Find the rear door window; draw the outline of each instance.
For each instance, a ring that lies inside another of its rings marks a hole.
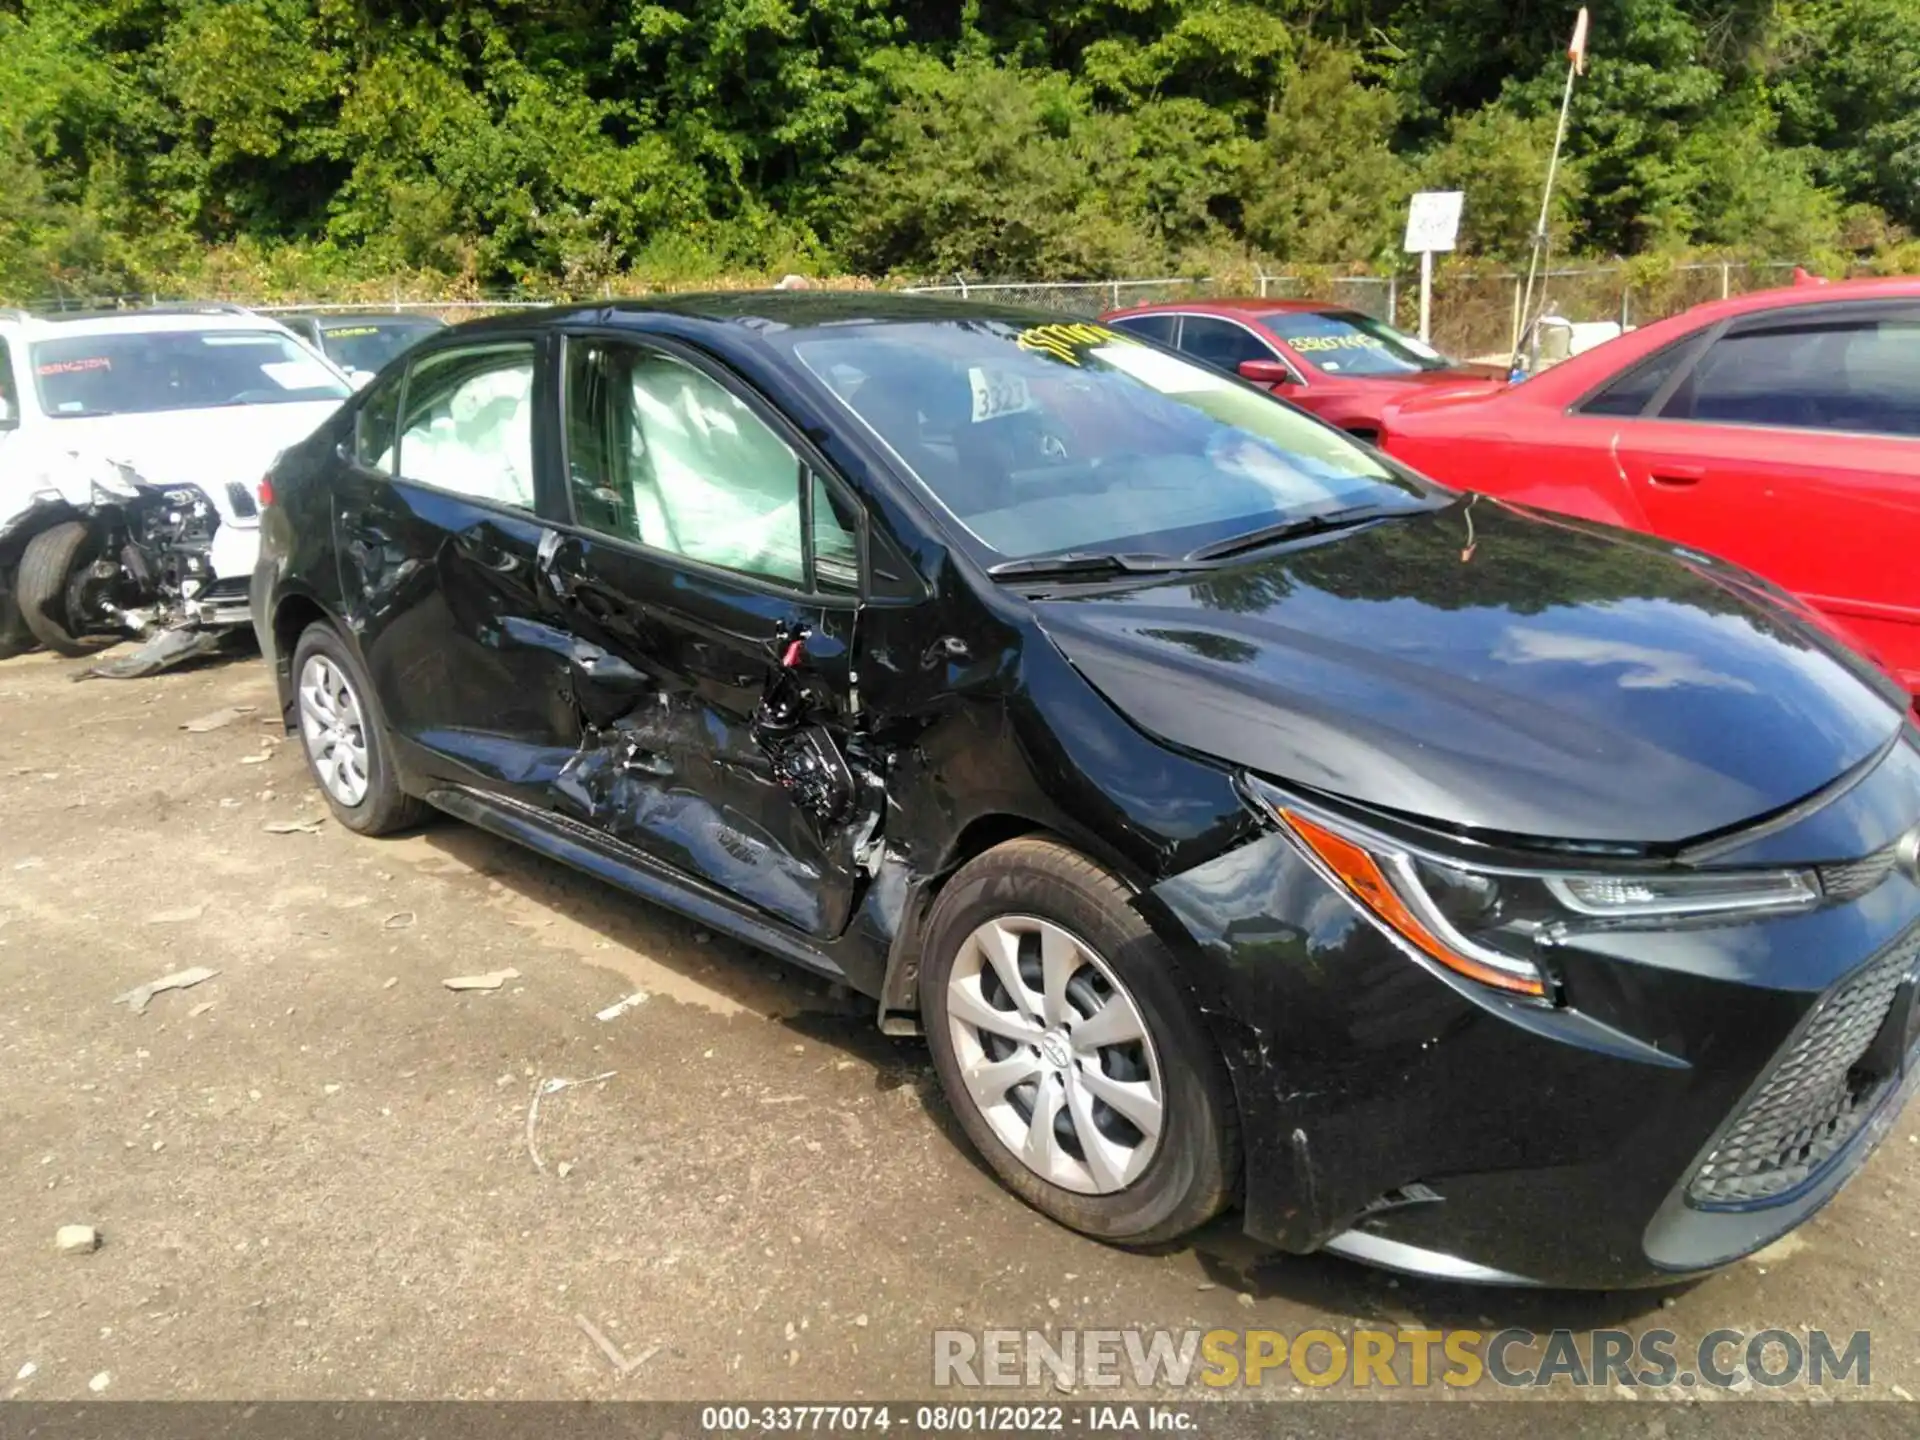
[[[1920,316],[1892,318],[1815,319],[1725,335],[1716,341],[1662,409],[1662,417],[1711,422],[1902,435],[1920,434]]]
[[[478,500],[534,511],[536,494],[532,458],[534,347],[527,341],[440,351],[411,367],[407,381],[398,457],[399,474],[408,479]]]
[[[1168,345],[1173,344],[1175,330],[1179,317],[1174,314],[1155,313],[1131,316],[1119,317],[1110,322],[1115,328]]]
[[[369,389],[355,417],[355,459],[363,468],[383,474],[392,475],[395,442],[403,377],[395,374]]]
[[[1185,317],[1180,333],[1179,348],[1201,362],[1230,373],[1236,372],[1238,365],[1246,361],[1277,359],[1276,351],[1241,325],[1217,317],[1190,315]]]

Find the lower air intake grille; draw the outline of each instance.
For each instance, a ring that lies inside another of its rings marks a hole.
[[[1888,878],[1897,863],[1897,847],[1890,845],[1859,860],[1817,867],[1823,893],[1829,900],[1849,900],[1868,893]]]
[[[1788,1193],[1813,1175],[1844,1146],[1870,1114],[1888,1082],[1854,1072],[1887,1017],[1899,987],[1920,955],[1920,930],[1915,930],[1834,990],[1688,1184],[1688,1198],[1704,1205],[1739,1205],[1765,1201]]]

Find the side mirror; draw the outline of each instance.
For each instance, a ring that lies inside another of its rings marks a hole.
[[[1265,385],[1285,385],[1295,383],[1295,376],[1287,365],[1277,360],[1254,359],[1241,362],[1236,369],[1240,377],[1256,384]]]

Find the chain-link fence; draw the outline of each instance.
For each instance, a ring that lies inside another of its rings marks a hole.
[[[1087,317],[1133,305],[1240,298],[1323,300],[1369,314],[1410,332],[1417,327],[1418,281],[1412,276],[1272,274],[1257,270],[1253,284],[1232,284],[1205,277],[1068,282],[953,282],[906,287],[909,293],[993,301]],[[1699,303],[1790,283],[1795,262],[1728,262],[1685,263],[1666,267],[1622,264],[1549,269],[1536,277],[1532,311],[1578,321],[1610,321],[1629,327],[1665,318]],[[1520,324],[1525,272],[1442,265],[1435,277],[1432,304],[1433,343],[1451,355],[1504,361]]]
[[[1069,282],[951,280],[900,287],[904,292],[1000,303],[1085,318],[1141,304],[1248,298],[1322,300],[1361,311],[1411,332],[1417,326],[1418,281],[1410,275],[1273,274],[1256,268],[1251,278],[1168,277]],[[1664,318],[1701,302],[1790,282],[1794,262],[1749,263],[1728,261],[1660,266],[1634,263],[1556,268],[1536,279],[1533,312],[1556,314],[1572,321],[1611,321],[1630,326]],[[1509,269],[1485,269],[1463,262],[1441,264],[1435,276],[1432,309],[1433,342],[1449,355],[1504,361],[1519,326],[1525,272]],[[523,289],[471,292],[460,298],[417,298],[396,287],[390,298],[372,299],[367,287],[331,296],[219,297],[269,314],[383,312],[421,313],[454,322],[509,310],[646,295],[648,289],[608,286],[595,293],[540,292]],[[170,296],[69,297],[46,308],[137,306],[169,302]],[[895,288],[856,277],[811,281],[814,289],[871,289]],[[193,303],[206,297],[171,297],[174,303]]]

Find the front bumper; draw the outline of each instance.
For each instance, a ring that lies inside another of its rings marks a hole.
[[[1291,1252],[1326,1249],[1393,1268],[1467,1281],[1602,1288],[1661,1283],[1726,1264],[1801,1224],[1847,1182],[1897,1116],[1920,1076],[1906,1031],[1911,977],[1920,966],[1920,882],[1892,868],[1862,894],[1795,915],[1675,929],[1590,933],[1550,951],[1565,1003],[1553,1009],[1505,997],[1411,958],[1383,936],[1277,832],[1155,888],[1142,908],[1192,959],[1200,1003],[1234,1075],[1245,1153],[1245,1227]],[[1850,831],[1865,852],[1892,840],[1920,814],[1920,753],[1903,741],[1875,773],[1792,832],[1758,840],[1771,862]],[[1887,1066],[1889,1015],[1901,1029]]]

